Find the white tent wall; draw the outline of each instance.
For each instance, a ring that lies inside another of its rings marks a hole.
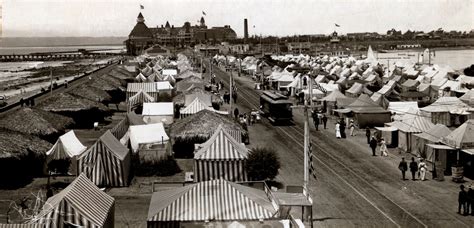
[[[409,138],[408,134],[399,130],[398,133],[398,148],[402,150],[402,151],[406,151],[408,150]]]

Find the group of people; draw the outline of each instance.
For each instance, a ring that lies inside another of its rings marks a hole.
[[[22,108],[24,105],[29,106],[33,106],[35,105],[35,101],[34,98],[31,97],[31,98],[26,99],[20,98],[19,103]]]
[[[460,185],[460,191],[458,197],[458,214],[461,214],[461,209],[463,213],[463,215],[474,215],[474,186],[472,185],[471,184],[467,190],[464,185]]]
[[[345,121],[342,117],[340,120],[336,122],[335,129],[336,138],[340,139],[341,138],[346,138],[346,134],[345,129],[346,131],[346,126],[347,126]],[[352,137],[354,134],[354,130],[355,126],[353,120],[351,120],[350,125],[349,125],[351,129],[350,128]]]
[[[320,114],[315,111],[312,111],[312,114],[313,122],[315,126],[316,131],[320,130],[319,129],[319,124],[320,126],[321,122],[325,130],[326,128],[326,127],[328,119],[326,115],[324,114]]]
[[[426,174],[428,170],[426,163],[425,163],[423,158],[420,158],[420,162],[418,163],[416,162],[414,157],[411,158],[411,163],[410,161],[409,166],[404,157],[403,156],[400,162],[398,167],[402,174],[402,180],[406,180],[405,175],[406,171],[410,170],[412,177],[412,181],[416,180],[415,176],[418,171],[418,178],[423,181],[426,179]]]

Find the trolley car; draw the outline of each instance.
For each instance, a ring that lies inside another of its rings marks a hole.
[[[268,118],[272,123],[283,122],[288,122],[292,120],[292,111],[291,107],[293,104],[287,97],[279,93],[275,92],[268,91],[264,91],[260,98],[260,107],[262,114]]]

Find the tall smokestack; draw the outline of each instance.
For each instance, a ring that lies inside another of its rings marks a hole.
[[[244,39],[247,40],[248,38],[248,22],[246,18],[244,20]]]

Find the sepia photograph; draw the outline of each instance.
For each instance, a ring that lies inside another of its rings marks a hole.
[[[474,227],[474,0],[0,0],[0,228],[317,228],[392,227],[397,228]]]

